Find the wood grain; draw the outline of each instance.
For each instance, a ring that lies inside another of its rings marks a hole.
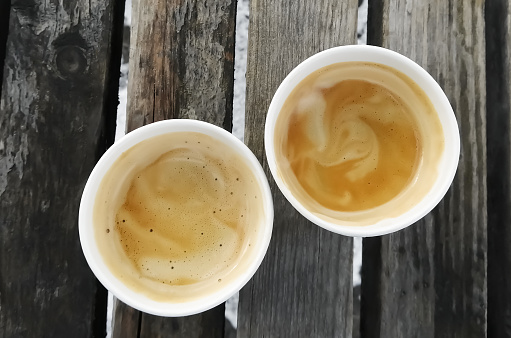
[[[113,137],[113,130],[107,130],[108,115],[116,112],[105,109],[117,103],[117,96],[111,96],[110,84],[118,81],[119,62],[112,62],[118,42],[113,39],[118,23],[122,21],[123,5],[114,6],[114,1],[71,0],[65,1],[13,0],[11,6],[0,105],[0,337],[64,337],[72,333],[77,337],[101,336],[105,334],[106,293],[96,280],[86,263],[80,247],[77,224],[79,204],[83,187],[95,163]]]
[[[486,337],[487,303],[486,269],[487,265],[486,110],[484,0],[426,0],[386,0],[371,2],[369,9],[369,43],[377,43],[408,56],[422,66],[437,80],[448,96],[457,117],[461,135],[461,153],[459,166],[453,185],[441,203],[421,221],[398,233],[364,241],[362,285],[362,337]]]
[[[113,301],[112,332],[112,338],[137,338],[139,334],[142,316],[142,312],[139,311],[127,305],[118,299],[114,295]]]
[[[213,2],[205,0],[201,1],[135,0],[133,4],[129,69],[127,130],[131,131],[143,125],[164,119],[179,118],[197,119],[218,125],[230,131],[232,127],[232,104],[234,69],[234,47],[236,2],[232,0],[224,0]],[[223,337],[225,315],[224,304],[198,315],[181,318],[166,318],[137,313],[125,305],[116,309],[116,317],[113,330],[113,337]]]
[[[160,317],[150,316],[143,313],[140,331],[140,338],[157,338],[162,337],[183,338],[198,337],[202,338],[219,337],[224,337],[224,329],[225,307],[223,303],[213,309],[198,315],[182,318],[167,318],[163,319]]]
[[[510,64],[511,60],[511,4],[507,1],[488,1],[486,5],[486,45],[487,65],[486,69],[487,91],[487,119],[488,131],[487,135],[488,181],[488,337],[511,337],[511,246],[511,216],[510,209],[511,201],[510,128],[511,116],[510,112],[511,74]]]
[[[290,71],[302,61],[315,53],[331,47],[355,42],[356,34],[357,1],[309,1],[251,0],[247,75],[245,142],[256,155],[270,180],[270,185],[274,195],[275,218],[272,239],[266,256],[260,268],[253,278],[241,292],[238,319],[238,337],[350,337],[352,330],[352,239],[330,233],[309,222],[294,210],[284,198],[272,179],[264,154],[264,125],[267,110],[272,97],[279,84]]]
[[[6,46],[9,28],[10,6],[10,1],[5,1],[0,1],[0,94],[2,89],[2,83],[1,79],[3,79],[3,68],[6,52]]]
[[[183,0],[163,1],[135,0],[133,5],[129,76],[128,124],[127,129],[131,130],[154,121],[172,118],[183,118],[198,119],[222,126],[228,130],[232,130],[232,110],[235,22],[236,4],[235,0],[207,1]]]

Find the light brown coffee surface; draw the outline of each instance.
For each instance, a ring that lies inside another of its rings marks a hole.
[[[413,117],[401,100],[383,87],[362,80],[345,80],[323,91],[321,99],[313,100],[296,108],[296,113],[291,117],[287,140],[284,150],[296,178],[311,197],[327,208],[340,211],[353,211],[372,208],[388,201],[401,192],[413,176],[415,167],[421,152],[421,146],[417,135]],[[314,109],[322,104],[322,99],[325,106],[322,113],[308,113],[309,109]]]
[[[127,151],[114,165],[105,179],[97,198],[95,211],[96,235],[103,255],[116,275],[133,289],[159,300],[180,301],[191,300],[214,291],[232,278],[231,271],[241,270],[250,260],[253,242],[264,216],[261,191],[253,175],[239,155],[209,136],[196,133],[177,133],[156,137],[140,144]],[[115,186],[121,180],[123,188],[116,192]],[[167,150],[161,155],[162,148]]]
[[[345,62],[331,65],[314,72],[297,85],[283,105],[275,127],[275,151],[279,166],[279,174],[301,202],[314,211],[334,217],[349,217],[346,213],[365,212],[382,206],[399,196],[417,182],[420,175],[422,181],[420,191],[426,191],[437,175],[435,166],[443,150],[443,130],[433,105],[419,86],[403,74],[389,67],[380,64],[357,62]],[[426,158],[429,162],[424,165]]]

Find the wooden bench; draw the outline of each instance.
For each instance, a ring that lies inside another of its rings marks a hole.
[[[441,85],[454,108],[460,128],[462,145],[459,168],[452,187],[438,207],[417,224],[391,235],[363,240],[361,312],[353,311],[352,258],[353,239],[326,232],[303,218],[286,202],[271,178],[263,151],[263,124],[272,95],[287,73],[308,56],[330,47],[356,43],[357,0],[252,0],[250,13],[245,140],[265,168],[274,194],[275,218],[273,239],[261,268],[240,294],[237,336],[246,337],[511,337],[511,259],[510,44],[511,6],[508,0],[369,0],[368,43],[398,51],[422,65]],[[104,337],[107,291],[96,281],[81,252],[77,228],[78,205],[83,187],[96,161],[113,141],[122,37],[123,1],[71,0],[8,0],[0,3],[0,68],[1,74],[0,129],[0,337]],[[173,118],[197,118],[231,130],[236,0],[204,1],[134,0],[131,39],[127,130],[158,120]],[[143,314],[116,301],[112,337],[224,337],[224,305],[190,318],[164,318]],[[352,324],[360,315],[360,326]]]

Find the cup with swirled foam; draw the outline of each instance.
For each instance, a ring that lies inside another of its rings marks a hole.
[[[200,313],[222,303],[243,287],[257,270],[268,248],[273,224],[273,203],[267,179],[257,159],[245,145],[230,133],[209,123],[192,120],[168,120],[150,124],[129,133],[109,149],[98,162],[87,181],[81,200],[79,215],[79,231],[82,248],[88,264],[100,282],[120,300],[136,309],[155,315],[174,317]]]
[[[342,46],[326,50],[311,57],[293,69],[280,85],[273,98],[268,111],[265,128],[265,147],[269,168],[280,190],[297,211],[312,222],[330,231],[344,235],[368,237],[388,234],[407,227],[423,217],[439,203],[451,185],[458,165],[460,146],[458,126],[453,110],[445,94],[435,80],[423,68],[404,56],[383,48],[371,46]]]

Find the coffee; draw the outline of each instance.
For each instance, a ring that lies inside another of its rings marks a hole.
[[[114,275],[130,288],[159,301],[183,302],[198,299],[214,292],[245,269],[252,259],[255,241],[265,216],[262,203],[263,198],[261,189],[254,175],[242,158],[227,145],[207,135],[194,132],[175,132],[154,137],[141,142],[122,154],[109,170],[102,181],[97,194],[94,209],[94,223],[96,240],[101,254],[107,265]]]
[[[283,105],[276,122],[274,134],[274,148],[278,166],[279,175],[301,203],[321,217],[352,221],[362,224],[370,224],[379,218],[388,217],[402,212],[418,201],[433,183],[437,177],[436,167],[444,148],[443,129],[431,101],[419,86],[404,74],[390,67],[381,64],[362,62],[344,62],[327,66],[310,74],[295,87]],[[413,186],[414,194],[406,194]]]

